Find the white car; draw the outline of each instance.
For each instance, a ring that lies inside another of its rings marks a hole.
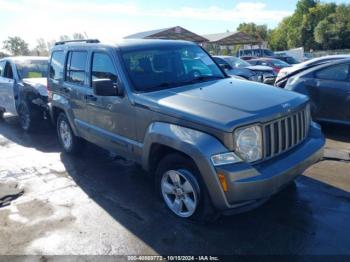
[[[26,131],[30,131],[36,127],[39,121],[45,118],[48,107],[47,103],[48,99],[47,83],[48,61],[48,57],[10,57],[6,58],[0,59],[0,119],[2,119],[5,112],[15,116],[19,116],[21,127]]]

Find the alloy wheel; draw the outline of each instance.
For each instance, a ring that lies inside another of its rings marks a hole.
[[[199,201],[197,192],[192,182],[185,176],[183,172],[189,172],[185,170],[169,170],[163,174],[161,182],[161,189],[164,200],[169,208],[177,215],[181,217],[186,218],[192,216],[196,210]]]
[[[63,145],[66,150],[70,150],[69,149],[72,145],[72,134],[67,122],[65,121],[61,121],[59,126],[59,130],[61,139]]]

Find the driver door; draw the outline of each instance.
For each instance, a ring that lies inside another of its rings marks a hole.
[[[13,69],[12,64],[8,61],[6,61],[5,64],[2,74],[0,78],[0,85],[1,107],[5,108],[6,112],[10,113],[14,115],[17,115],[16,105],[15,98],[14,90],[16,82],[14,79]]]

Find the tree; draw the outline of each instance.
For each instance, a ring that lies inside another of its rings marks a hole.
[[[76,40],[80,40],[85,39],[85,36],[83,34],[79,33],[74,33],[73,35],[73,39]]]
[[[283,50],[303,46],[305,50],[325,48],[345,48],[349,43],[348,39],[350,30],[349,26],[350,12],[350,5],[340,5],[338,6],[334,3],[322,3],[318,0],[299,0],[293,14],[285,19],[274,29],[268,35],[268,40],[270,47],[276,50]]]
[[[314,34],[316,42],[320,44],[324,49],[333,49],[350,48],[350,15],[349,17],[350,9],[350,5],[344,5],[344,4],[337,7],[335,13],[333,13],[328,16],[319,23],[316,28]]]
[[[268,30],[266,25],[258,25],[254,23],[242,23],[237,27],[237,31],[246,33],[255,37],[257,37],[261,39],[262,40],[267,40],[268,34]]]
[[[36,55],[41,56],[48,56],[49,52],[48,45],[46,41],[42,38],[38,39],[37,40],[37,44],[33,51]]]
[[[72,39],[67,35],[62,35],[59,37],[59,41],[67,41]]]
[[[7,50],[13,55],[27,55],[29,54],[29,50],[28,45],[24,40],[17,36],[13,37],[8,37],[8,39],[3,42],[3,48]]]
[[[333,2],[329,4],[318,4],[315,6],[311,8],[309,8],[309,12],[303,16],[303,19],[301,27],[301,42],[305,49],[317,49],[320,47],[316,40],[315,41],[314,33],[317,26],[320,22],[321,21],[331,14],[335,12],[336,8],[336,6]]]
[[[287,49],[288,45],[288,28],[290,21],[291,17],[286,17],[288,18],[283,19],[278,26],[278,27],[270,32],[268,40],[270,48],[278,51]]]

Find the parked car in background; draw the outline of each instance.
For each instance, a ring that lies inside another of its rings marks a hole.
[[[309,52],[304,52],[304,61],[306,61],[310,60],[314,58],[313,54]]]
[[[237,51],[236,56],[239,57],[275,57],[275,55],[271,50],[262,48],[254,48],[252,49],[241,49]]]
[[[248,80],[265,83],[266,84],[272,84],[275,82],[276,74],[271,67],[265,66],[253,66],[247,62],[236,57],[230,56],[213,56],[214,60],[219,64],[219,66],[223,68],[228,75],[233,76],[233,75],[242,77]]]
[[[350,124],[350,59],[342,59],[317,66],[295,75],[289,79],[285,87],[285,89],[304,94],[310,97],[311,107],[311,112],[314,119],[318,121],[325,121],[330,122]]]
[[[342,59],[350,58],[350,55],[329,55],[331,56],[326,56],[309,60],[299,64],[293,65],[292,67],[288,67],[281,69],[277,76],[275,83],[275,86],[283,88],[286,84],[289,78],[303,71],[308,69],[319,65],[337,60]]]
[[[240,60],[244,60],[247,61],[252,59],[256,59],[259,57],[253,56],[242,56],[238,58],[242,59]]]
[[[256,83],[227,77],[223,71],[201,47],[191,42],[166,40],[131,40],[112,45],[101,44],[95,40],[85,40],[78,43],[60,42],[51,51],[50,73],[48,77],[49,88],[53,95],[50,104],[52,118],[56,123],[58,137],[63,150],[68,153],[78,153],[85,139],[139,164],[153,176],[158,194],[172,213],[181,218],[189,218],[197,220],[211,220],[218,212],[243,211],[258,206],[290,183],[307,168],[321,158],[325,140],[318,125],[312,122],[309,113],[308,98],[303,95]]]
[[[298,64],[301,63],[294,58],[290,56],[284,55],[280,55],[282,56],[277,56],[278,59],[283,61],[289,64],[290,65]]]
[[[291,65],[281,60],[273,58],[261,58],[257,59],[252,59],[247,61],[252,65],[257,65],[268,66],[272,68],[276,74],[283,68],[290,67]]]
[[[0,118],[2,118],[4,113],[7,112],[19,117],[21,127],[26,131],[29,131],[33,129],[37,126],[39,121],[43,120],[46,116],[48,108],[47,102],[48,102],[47,80],[48,62],[48,58],[44,57],[12,57],[8,58],[0,59]]]

